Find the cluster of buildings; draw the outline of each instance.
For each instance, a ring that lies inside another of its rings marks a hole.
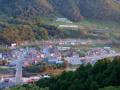
[[[104,47],[102,48],[93,48],[87,52],[86,51],[86,55],[82,57],[79,56],[79,54],[75,53],[72,54],[72,56],[69,56],[65,57],[65,60],[67,60],[68,64],[75,65],[85,64],[89,63],[94,64],[99,60],[109,57],[113,57],[119,54],[116,53],[116,52],[109,47]]]
[[[5,77],[7,78],[3,77],[1,78],[0,79],[0,90],[2,90],[6,88],[6,89],[10,87],[14,87],[15,86],[20,84],[18,84],[15,82],[15,80],[16,82],[15,77]],[[46,74],[42,74],[40,75],[28,77],[22,77],[21,80],[22,78],[22,83],[20,85],[30,83],[33,83],[41,79],[46,78],[50,78],[51,76]]]
[[[41,61],[43,57],[43,54],[34,48],[30,48],[30,51],[28,55],[27,56],[26,58],[25,56],[24,65],[25,65],[28,66],[26,65],[32,64],[36,64],[36,63]],[[7,52],[4,52],[0,53],[0,60],[3,60],[1,61],[5,60],[9,62],[8,64],[11,66],[11,65],[14,66],[16,64],[17,60],[15,59],[17,59],[19,54],[19,50],[15,49]],[[21,50],[22,50],[22,49],[21,48]]]
[[[16,66],[16,73],[15,77],[9,78],[10,79],[6,78],[0,79],[0,84],[2,87],[0,87],[0,88],[5,87],[4,85],[11,86],[16,85],[13,82],[20,84],[22,80],[22,83],[33,83],[31,82],[36,81],[42,78],[50,78],[50,76],[46,74],[45,74],[41,76],[35,76],[24,78],[26,77],[22,77],[22,67],[24,66],[28,66],[32,64],[36,64],[40,62],[45,62],[49,64],[55,65],[57,64],[61,64],[66,63],[64,64],[68,65],[67,69],[69,70],[69,66],[79,65],[82,64],[90,63],[93,64],[97,61],[101,59],[102,55],[105,58],[104,56],[111,55],[113,55],[117,53],[109,47],[99,48],[92,48],[90,51],[86,52],[86,55],[82,57],[74,50],[70,48],[65,48],[65,47],[62,49],[59,47],[52,45],[46,45],[48,46],[44,46],[40,49],[32,47],[30,48],[14,49],[8,52],[6,52],[0,53],[0,60],[8,60],[9,62],[8,66],[9,65]],[[4,82],[5,84],[2,86],[2,85]],[[11,82],[13,83],[10,83]]]
[[[103,48],[94,48],[90,50],[87,54],[87,56],[94,56],[92,57],[97,56],[104,55],[117,53],[109,47],[105,47]]]
[[[50,64],[62,64],[63,63],[62,59],[62,55],[58,49],[57,48],[50,45],[51,46],[47,46],[49,47],[43,49],[43,52],[45,56],[44,61]]]
[[[92,60],[88,57],[96,58],[98,56],[102,57],[102,55],[105,56],[103,55],[115,54],[116,52],[109,47],[99,48],[93,48],[89,51],[85,53],[87,54],[83,57],[80,57],[79,53],[78,53],[74,50],[73,50],[69,47],[64,47],[64,46],[62,47],[50,45],[43,47],[39,50],[35,48],[28,48],[30,49],[28,53],[27,57],[25,57],[24,64],[26,66],[28,66],[32,64],[37,64],[39,62],[45,62],[49,64],[62,64],[67,61],[68,64],[73,65],[77,65],[82,64],[87,62],[91,62],[93,59]],[[16,57],[18,56],[17,50],[13,50],[9,52],[0,53],[0,59],[3,60],[8,60],[10,62],[9,65],[16,65],[14,64],[18,61],[16,61]]]

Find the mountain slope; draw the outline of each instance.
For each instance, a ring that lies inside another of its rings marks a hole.
[[[49,0],[52,5],[54,6],[55,10],[56,10],[64,16],[69,18],[73,20],[78,20],[82,19],[82,16],[81,16],[79,7],[75,4],[77,4],[76,1],[77,0],[72,1],[74,0]]]
[[[0,15],[15,16],[29,17],[34,16],[49,16],[54,14],[54,16],[57,15],[54,13],[59,12],[56,14],[60,14],[61,15],[70,18],[68,19],[76,20],[80,20],[81,18],[81,17],[80,13],[79,8],[73,6],[71,2],[69,1],[71,0],[64,0],[66,1],[62,0],[64,1],[60,0],[48,0],[50,1],[46,0],[0,0]]]
[[[82,15],[88,18],[90,18],[102,20],[110,20],[119,21],[120,17],[120,3],[117,3],[120,1],[116,0],[79,0],[79,6],[81,10]]]
[[[1,13],[9,16],[21,16],[19,15],[24,16],[30,16],[35,15],[36,16],[42,14],[44,15],[49,13],[53,11],[52,6],[46,1],[48,0],[0,0],[0,9]]]
[[[13,16],[26,17],[47,16],[51,16],[56,17],[58,15],[77,21],[83,19],[83,17],[86,18],[102,20],[113,20],[118,22],[120,18],[120,5],[119,0],[0,0],[0,15]]]

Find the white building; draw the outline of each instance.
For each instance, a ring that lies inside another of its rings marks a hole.
[[[51,57],[53,56],[47,58],[47,62],[51,64],[62,64],[63,62],[61,59],[61,57]]]
[[[58,28],[71,28],[78,29],[79,28],[78,25],[59,25]]]
[[[74,56],[70,57],[67,57],[65,58],[69,64],[76,65],[82,64],[82,62],[79,56]]]
[[[18,45],[16,43],[12,43],[11,46],[11,48],[14,48]]]
[[[58,50],[62,51],[67,50],[68,50],[72,47],[62,47],[58,46],[58,48],[57,46]],[[63,45],[64,45],[64,44],[63,43]]]
[[[58,18],[57,17],[56,22],[61,22],[68,23],[72,23],[72,21],[71,21],[66,18]]]

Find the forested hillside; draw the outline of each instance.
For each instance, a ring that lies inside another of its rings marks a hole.
[[[0,0],[0,13],[1,15],[12,16],[12,17],[17,16],[15,17],[19,16],[24,17],[37,16],[42,15],[40,14],[46,15],[53,11],[52,7],[48,2],[47,0]]]
[[[120,3],[117,3],[120,1],[114,0],[98,0],[100,1],[96,0],[79,0],[79,5],[82,15],[85,17],[94,19],[103,20],[103,21],[106,20],[110,21],[111,20],[119,22],[120,16]]]
[[[101,22],[101,21],[105,23],[107,22],[118,23],[116,24],[120,23],[120,1],[118,0],[72,0],[0,0],[0,44],[10,44],[15,42],[19,42],[29,40],[39,40],[43,39],[60,38],[79,38],[85,36],[84,34],[81,34],[81,31],[77,30],[79,31],[69,30],[61,30],[56,27],[55,22],[57,18],[65,17],[74,22],[72,23],[74,24],[78,23],[76,21],[80,22],[86,20],[90,20],[94,21]],[[90,28],[85,24],[82,26],[90,30],[96,23],[93,23]],[[116,34],[112,33],[115,38],[119,39],[119,33]],[[87,39],[88,38],[91,38],[91,36],[91,35],[86,34]],[[51,26],[49,26],[50,23],[55,23]],[[116,26],[114,30],[116,33]],[[95,37],[94,37],[92,35],[92,38],[97,38]],[[104,26],[108,28],[108,26],[105,26],[104,24]],[[111,26],[111,25],[112,24],[108,25]],[[86,31],[82,31],[83,32],[85,32]],[[28,33],[29,35],[29,36],[27,35]]]
[[[120,4],[118,0],[85,0],[52,0],[0,0],[0,16],[2,15],[18,17],[19,16],[24,17],[28,17],[35,16],[33,17],[40,16],[50,16],[52,17],[61,16],[69,18],[69,19],[77,21],[83,19],[83,17],[86,18],[90,18],[102,20],[107,20],[120,21],[117,19],[120,19]]]

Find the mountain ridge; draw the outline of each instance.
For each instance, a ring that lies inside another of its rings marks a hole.
[[[58,15],[65,17],[71,20],[78,21],[83,19],[84,18],[89,18],[101,20],[113,20],[119,22],[120,16],[120,4],[118,0],[99,0],[101,1],[95,0],[62,0],[0,0],[0,15],[5,15],[11,17],[30,17],[45,16],[52,16],[54,17]]]

